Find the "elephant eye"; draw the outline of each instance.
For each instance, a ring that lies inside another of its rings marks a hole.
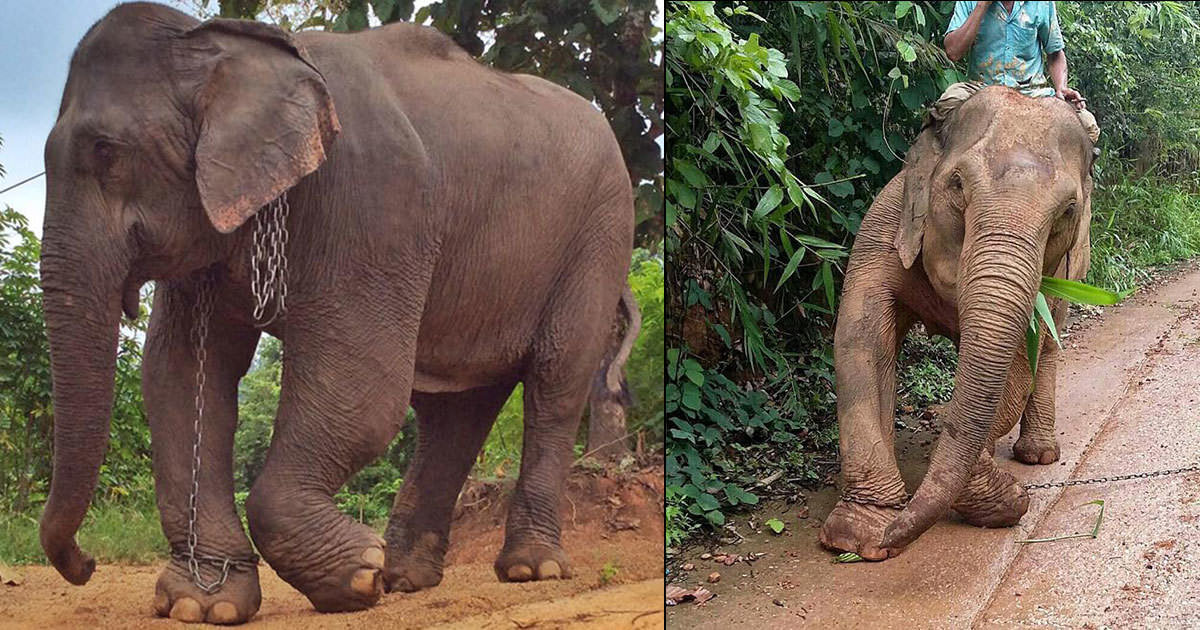
[[[1077,201],[1072,201],[1068,203],[1063,212],[1064,216],[1072,216],[1076,212],[1077,206]]]
[[[104,139],[99,139],[94,143],[93,152],[95,158],[96,170],[99,173],[104,173],[110,168],[115,158],[115,148],[112,142]]]
[[[960,173],[956,170],[951,173],[950,178],[950,185],[956,190],[961,192],[963,187],[962,179]]]

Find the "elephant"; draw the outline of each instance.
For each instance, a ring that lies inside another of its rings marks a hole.
[[[242,623],[257,613],[261,599],[255,550],[320,612],[369,608],[387,591],[415,591],[439,584],[456,498],[499,411],[518,383],[523,383],[523,455],[495,568],[499,580],[517,582],[571,577],[557,512],[582,411],[625,285],[635,235],[632,189],[622,152],[606,119],[591,102],[543,79],[486,68],[432,27],[400,23],[358,33],[288,32],[260,22],[216,18],[204,22],[161,4],[131,3],[117,6],[89,30],[74,51],[57,120],[45,144],[47,195],[40,271],[51,356],[55,416],[52,484],[40,523],[40,542],[56,570],[74,585],[87,582],[96,564],[75,542],[107,448],[120,315],[136,316],[140,286],[156,283],[143,360],[143,396],[150,429],[157,504],[172,557],[158,578],[152,606],[157,614],[189,622]],[[279,409],[266,461],[244,504],[252,547],[234,505],[231,462],[239,380],[249,367],[262,331],[282,339],[284,351]],[[418,444],[383,536],[339,513],[331,497],[351,475],[385,451],[412,406],[418,422]],[[275,308],[256,314],[258,275],[287,278],[266,295]]]
[[[1060,454],[1054,435],[1055,368],[1059,347],[1045,334],[1031,375],[1024,339],[1043,275],[1081,280],[1090,264],[1091,173],[1095,149],[1073,108],[1062,100],[1030,98],[1010,88],[997,86],[980,89],[940,124],[926,125],[908,153],[904,167],[878,194],[863,220],[848,263],[834,337],[837,407],[844,493],[821,527],[821,545],[878,562],[898,554],[952,508],[969,524],[990,528],[1015,525],[1028,509],[1028,494],[1012,475],[998,468],[993,459],[996,441],[1020,422],[1020,436],[1013,448],[1016,459],[1028,464],[1049,464]],[[929,334],[950,337],[959,351],[954,388],[926,475],[909,501],[897,464],[893,435],[897,354],[908,330],[920,320]],[[1065,322],[1066,302],[1049,300],[1056,324]]]

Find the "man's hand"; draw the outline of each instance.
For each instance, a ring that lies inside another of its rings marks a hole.
[[[1064,87],[1056,91],[1056,96],[1065,100],[1074,105],[1077,110],[1083,110],[1086,106],[1086,99],[1077,91],[1068,87]]]

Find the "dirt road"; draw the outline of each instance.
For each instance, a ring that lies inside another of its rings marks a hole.
[[[767,553],[755,562],[721,566],[699,558],[700,548],[686,558],[697,566],[682,583],[694,587],[715,570],[723,575],[716,585],[706,585],[718,596],[702,606],[686,604],[667,609],[669,626],[722,629],[738,623],[757,628],[1200,628],[1200,472],[1148,479],[1031,491],[1031,507],[1017,528],[981,530],[949,518],[939,523],[898,557],[883,563],[834,564],[817,542],[818,527],[837,499],[832,487],[808,497],[809,518],[800,518],[796,507],[772,506],[754,515],[758,524],[775,515],[786,523],[785,536],[757,532],[742,543],[715,550],[739,554]],[[999,464],[1027,484],[1187,467],[1200,462],[1200,271],[1194,266],[1071,332],[1058,373],[1058,428],[1062,460],[1047,466],[1026,466],[1011,459],[1011,435],[996,448]],[[923,431],[899,430],[897,443],[903,473],[911,491],[922,476],[933,436]],[[1099,509],[1094,500],[1104,500],[1104,519],[1097,537],[1020,545],[1017,540],[1092,531]],[[743,535],[751,528],[739,522]]]
[[[659,463],[632,474],[577,471],[568,481],[568,493],[563,506],[564,545],[573,563],[574,579],[523,584],[500,584],[496,579],[491,565],[502,544],[504,488],[491,487],[465,493],[459,504],[473,506],[456,517],[445,576],[441,586],[413,594],[387,594],[376,608],[356,613],[325,615],[315,612],[305,598],[277,577],[265,564],[259,566],[264,602],[248,628],[293,630],[313,628],[541,628],[660,628],[663,623],[663,566],[662,467]],[[74,588],[48,566],[21,567],[25,580],[20,586],[0,586],[0,629],[86,628],[91,629],[192,627],[152,615],[151,604],[159,567],[100,565],[88,585]]]

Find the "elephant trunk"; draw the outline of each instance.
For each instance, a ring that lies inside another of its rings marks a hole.
[[[82,252],[103,250],[55,243],[55,234],[48,227],[41,260],[43,304],[51,355],[54,411],[54,438],[53,471],[50,493],[40,522],[40,540],[47,557],[64,578],[76,585],[86,584],[94,569],[94,560],[77,546],[75,536],[90,504],[108,443],[121,308],[121,265],[115,261],[106,268],[94,260],[83,260]]]
[[[1045,236],[1038,229],[1007,224],[990,229],[966,230],[975,236],[972,243],[964,243],[965,252],[959,284],[960,355],[955,377],[955,388],[948,410],[949,419],[935,447],[928,471],[909,504],[885,531],[882,546],[888,549],[899,549],[911,543],[946,513],[963,488],[989,436],[1011,363],[1022,341],[1040,282]],[[1021,213],[1004,213],[1013,216]]]

